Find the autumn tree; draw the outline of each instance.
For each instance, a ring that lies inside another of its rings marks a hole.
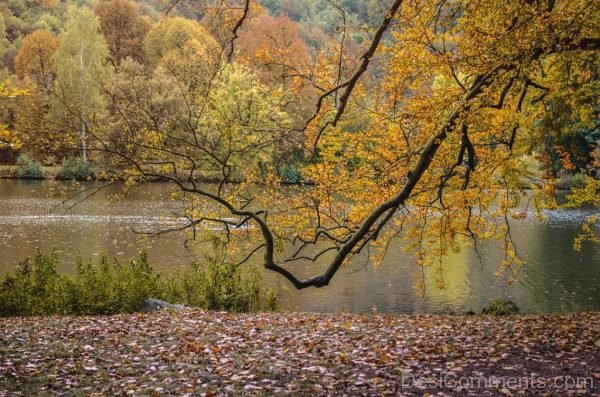
[[[53,119],[50,106],[51,102],[46,92],[37,88],[32,88],[28,95],[21,96],[16,99],[14,109],[14,130],[21,143],[21,150],[36,159],[45,163],[52,163],[57,162],[68,156],[72,156],[78,153],[77,146],[77,134],[71,129]]]
[[[286,123],[266,122],[280,111],[263,112],[262,123],[250,123],[258,138],[244,129],[258,109],[247,112],[236,102],[219,112],[221,97],[234,91],[218,91],[230,78],[231,62],[217,62],[201,85],[204,96],[194,96],[195,103],[185,99],[185,121],[180,128],[148,128],[135,131],[140,140],[120,147],[106,144],[104,149],[129,166],[126,176],[132,182],[166,178],[175,184],[183,196],[182,211],[193,241],[211,241],[222,259],[242,264],[259,253],[265,268],[281,274],[297,288],[327,286],[341,267],[360,254],[377,266],[383,261],[388,246],[402,237],[424,271],[432,270],[443,283],[444,255],[464,247],[475,247],[487,238],[498,237],[504,244],[505,259],[496,272],[516,277],[523,262],[513,242],[508,221],[524,184],[536,189],[534,201],[537,210],[553,205],[553,183],[535,181],[521,162],[524,156],[540,150],[544,137],[537,121],[548,112],[547,105],[568,86],[583,101],[571,100],[573,110],[562,115],[574,122],[588,125],[585,91],[593,87],[585,76],[582,84],[563,84],[561,74],[547,72],[564,59],[581,70],[580,76],[591,72],[586,57],[596,57],[600,44],[598,27],[599,5],[597,1],[534,0],[493,3],[480,0],[392,1],[349,72],[341,73],[339,60],[348,57],[342,45],[340,54],[319,54],[312,73],[304,78],[319,91],[314,111],[301,128],[307,160],[301,174],[310,185],[291,192],[280,188],[281,179],[267,169],[265,173],[252,163],[273,150],[273,144],[287,135]],[[231,32],[219,38],[225,54],[248,16],[249,0],[235,8],[237,17],[222,22]],[[171,50],[184,45],[179,36],[157,31],[146,39],[154,67],[166,57],[157,37],[168,37]],[[597,204],[598,181],[588,177],[586,187],[577,192],[577,203]],[[306,260],[325,262],[324,272],[303,279],[295,266]],[[218,166],[219,184],[204,184],[195,176],[205,163]],[[382,79],[365,84],[365,75],[375,58],[385,66]],[[234,123],[218,124],[214,117],[202,118],[206,108],[225,119],[241,118]],[[244,184],[227,184],[234,169],[243,173]],[[247,105],[260,96],[254,94],[240,98]],[[249,85],[236,88],[253,93]],[[392,35],[384,46],[384,35]]]
[[[80,144],[83,160],[87,162],[88,136],[88,126],[99,114],[103,100],[100,94],[100,85],[103,79],[110,73],[106,64],[109,54],[109,50],[103,37],[100,32],[100,24],[93,11],[82,8],[71,8],[68,13],[68,19],[65,25],[65,31],[61,36],[60,45],[52,58],[54,69],[57,77],[53,96],[55,115],[57,119],[62,119],[64,124],[78,130],[80,135]]]
[[[16,134],[6,125],[0,122],[0,153],[4,151],[17,150],[22,146],[22,143],[17,134]],[[16,89],[9,84],[9,81],[0,82],[0,101],[9,100],[13,100],[27,94],[27,91]]]
[[[238,57],[258,71],[265,82],[278,83],[291,83],[295,77],[301,80],[301,76],[307,74],[311,64],[310,55],[300,35],[298,26],[285,16],[273,17],[263,14],[248,21],[241,30],[239,39],[237,43]]]
[[[58,7],[59,3],[60,5],[60,0],[40,0],[37,2],[40,7],[44,9],[52,9]]]
[[[37,159],[42,160],[60,159],[73,151],[73,135],[49,119],[50,106],[50,99],[54,86],[55,73],[53,69],[52,58],[59,46],[60,42],[59,38],[44,30],[37,30],[26,36],[15,60],[15,68],[20,78],[31,85],[29,95],[18,97],[14,111],[15,131],[22,143],[22,150]]]
[[[194,179],[201,175],[219,180],[223,175],[223,183],[238,180],[247,173],[260,173],[260,163],[271,161],[277,154],[277,145],[291,127],[291,121],[284,108],[288,95],[281,89],[274,89],[263,84],[251,70],[239,64],[229,64],[221,70],[218,79],[211,79],[213,73],[201,74],[207,81],[201,82],[190,70],[199,71],[197,67],[190,69],[183,59],[177,58],[159,65],[150,78],[145,75],[143,66],[130,61],[124,63],[122,71],[114,76],[106,87],[106,93],[110,100],[110,108],[113,115],[110,125],[97,126],[94,130],[94,137],[104,144],[103,151],[118,153],[144,160],[143,170],[161,170],[177,177],[186,177],[180,170],[191,168],[192,173],[187,177]],[[171,158],[153,146],[159,141],[173,153],[180,153],[176,158]],[[186,56],[185,61],[194,60]]]
[[[47,89],[51,88],[53,81],[53,72],[51,62],[52,56],[59,46],[60,40],[45,30],[36,30],[24,38],[23,43],[15,59],[15,68],[18,74],[21,79],[28,79],[40,88]]]
[[[155,67],[165,55],[172,51],[179,51],[187,45],[211,49],[205,54],[215,54],[216,42],[208,32],[197,22],[179,17],[167,18],[160,21],[153,26],[148,33],[144,41],[144,48],[147,64],[151,67]],[[189,44],[192,40],[196,43]]]
[[[139,62],[143,62],[143,44],[144,38],[150,27],[149,23],[139,15],[137,5],[130,0],[106,0],[98,3],[95,8],[95,12],[100,20],[101,30],[109,47],[111,55],[111,59],[117,68],[124,58],[129,57]]]
[[[574,57],[557,57],[545,64],[545,74],[538,81],[544,95],[540,97],[538,111],[539,119],[532,125],[532,129],[544,144],[540,158],[547,161],[546,172],[555,176],[561,171],[573,174],[577,172],[592,175],[598,175],[599,169],[594,163],[594,152],[600,144],[600,91],[600,60],[595,53],[586,52]]]

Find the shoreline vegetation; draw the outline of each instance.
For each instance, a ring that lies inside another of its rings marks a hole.
[[[241,314],[187,309],[146,314],[85,317],[40,317],[0,319],[0,333],[4,336],[0,345],[0,395],[182,395],[379,395],[452,395],[497,396],[594,395],[600,391],[600,313],[579,313],[543,316],[480,316],[276,313]]]
[[[35,180],[82,180],[109,181],[111,179],[101,172],[86,176],[80,178],[73,174],[61,175],[62,166],[39,166],[40,173],[32,177],[23,175],[24,165],[0,165],[0,179]],[[585,177],[581,174],[569,175],[571,174],[562,174],[556,182],[556,186],[557,190],[570,190],[574,187],[583,186]],[[208,172],[198,171],[194,176],[195,181],[203,183],[219,183],[222,176]],[[281,183],[285,185],[313,185],[315,182],[307,181],[302,181],[300,177],[289,180],[283,177]],[[530,180],[523,182],[521,188],[525,190],[531,189],[532,182],[538,187],[542,187],[541,183],[535,183]],[[230,178],[229,183],[242,183],[244,178],[235,175]],[[169,181],[165,177],[164,181]]]
[[[278,311],[281,297],[272,289],[263,285],[262,277],[255,266],[244,267],[220,262],[208,257],[201,263],[193,263],[185,270],[169,273],[155,271],[144,253],[129,261],[110,260],[105,255],[97,261],[78,259],[73,273],[60,273],[57,269],[61,261],[55,251],[50,254],[39,252],[19,263],[14,270],[0,277],[0,317],[52,316],[61,315],[108,315],[144,312],[148,301],[155,301],[167,307],[182,307],[210,310],[223,310],[233,312]],[[478,312],[484,315],[504,316],[518,314],[521,309],[511,300],[498,298],[492,300]],[[475,315],[475,311],[459,312],[445,310],[432,314],[449,315]]]
[[[113,179],[101,172],[95,172],[91,175],[82,175],[82,177],[73,177],[74,175],[61,176],[61,169],[64,167],[58,166],[39,166],[39,172],[34,176],[23,176],[24,166],[16,165],[0,165],[0,179],[34,180],[78,180],[82,181],[86,180],[101,181],[108,181]],[[217,175],[213,175],[209,172],[204,172],[200,171],[195,174],[195,179],[200,182],[207,183],[216,183],[220,182],[220,177]],[[242,178],[233,175],[229,183],[239,183],[243,182]],[[164,180],[167,181],[166,177]]]
[[[142,254],[137,258],[122,262],[102,257],[98,262],[77,260],[74,275],[58,273],[59,256],[55,253],[47,254],[39,252],[18,265],[13,272],[0,277],[0,316],[102,315],[141,312],[147,299],[157,299],[203,309],[239,312],[271,311],[277,308],[277,295],[272,289],[264,287],[260,274],[255,267],[242,268],[234,265],[221,263],[209,258],[201,263],[193,263],[187,270],[166,274],[155,271],[148,262],[146,255]]]

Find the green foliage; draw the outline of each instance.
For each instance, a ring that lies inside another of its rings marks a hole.
[[[110,76],[111,69],[106,61],[109,57],[109,51],[106,41],[100,32],[100,22],[91,9],[71,7],[67,13],[67,20],[65,24],[65,31],[60,37],[60,44],[52,57],[52,65],[56,74],[55,89],[58,94],[51,103],[52,116],[55,122],[69,125],[80,132],[82,153],[85,160],[87,155],[87,122],[100,119],[102,111],[104,100],[100,90],[101,82]]]
[[[516,303],[510,300],[498,298],[490,301],[488,305],[482,309],[481,313],[484,314],[500,316],[518,314],[520,310]]]
[[[2,14],[0,14],[0,58],[3,57],[9,48],[10,44],[6,37],[6,26],[4,18]]]
[[[250,267],[246,273],[238,266],[222,263],[207,257],[207,262],[203,264],[193,264],[191,272],[181,273],[165,281],[163,285],[163,299],[171,301],[182,302],[190,306],[200,307],[210,310],[222,310],[240,312],[249,312],[263,310],[274,310],[277,306],[277,296],[272,290],[261,287],[261,276],[256,268]]]
[[[72,157],[65,159],[62,163],[61,168],[58,172],[56,178],[62,180],[87,180],[95,178],[95,170],[91,163],[82,159],[78,157]]]
[[[45,177],[42,170],[40,164],[30,157],[23,153],[18,157],[17,161],[17,165],[21,167],[17,175],[19,178],[32,179],[41,179]]]
[[[256,311],[261,309],[274,310],[276,305],[276,299],[272,291],[261,288],[261,277],[256,268],[252,267],[248,273],[244,275],[241,268],[235,265],[222,263],[209,259],[207,264],[201,265],[195,264],[193,273],[182,279],[182,284],[187,297],[184,301],[191,305],[202,307],[212,310],[224,310],[240,312]]]
[[[8,274],[0,286],[0,315],[4,316],[27,315],[41,315],[55,313],[65,313],[69,311],[68,294],[64,288],[67,284],[56,271],[56,265],[58,261],[56,254],[44,255],[39,253],[33,258],[28,258],[18,266],[13,274]]]
[[[160,295],[160,275],[154,272],[147,260],[146,255],[142,254],[139,259],[130,261],[126,266],[118,262],[110,263],[107,258],[103,257],[98,265],[91,262],[85,263],[79,258],[77,266],[76,279],[74,286],[74,294],[77,298],[75,313],[108,314],[123,312],[134,312],[140,310],[143,301],[149,297]]]
[[[112,262],[105,257],[98,263],[88,262],[79,259],[74,277],[57,273],[59,259],[56,253],[49,254],[38,253],[20,264],[12,274],[6,275],[0,286],[0,316],[55,315],[100,315],[135,312],[140,310],[145,299],[152,297],[211,310],[224,310],[241,312],[276,309],[277,297],[273,290],[262,288],[260,275],[254,267],[245,273],[238,267],[210,260],[204,265],[194,265],[191,271],[166,277],[154,271],[149,264],[145,254],[124,264],[116,260]]]
[[[279,14],[281,4],[281,0],[260,0],[260,4],[268,10],[270,14],[275,16]]]
[[[292,121],[284,106],[287,96],[284,90],[270,88],[260,82],[257,76],[249,69],[239,64],[232,64],[223,69],[221,81],[209,93],[208,100],[205,105],[199,107],[198,125],[207,132],[205,140],[216,142],[208,146],[211,152],[232,166],[232,170],[248,170],[251,165],[257,165],[259,161],[266,162],[272,161],[275,154],[276,147],[274,143],[284,138],[284,133],[292,126]],[[215,166],[220,168],[219,164],[215,162]],[[207,158],[207,162],[212,160]]]
[[[279,174],[283,183],[296,184],[300,183],[302,176],[300,170],[293,164],[289,164],[280,168]]]

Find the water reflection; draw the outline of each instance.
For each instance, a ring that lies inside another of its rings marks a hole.
[[[398,245],[391,248],[381,268],[364,267],[362,258],[357,258],[350,266],[342,269],[327,288],[296,291],[280,277],[270,272],[263,273],[266,281],[284,296],[283,309],[304,311],[333,312],[341,311],[368,312],[375,308],[381,312],[429,312],[447,309],[463,311],[478,310],[492,298],[503,297],[513,299],[524,311],[537,313],[590,310],[600,310],[600,246],[587,246],[579,253],[573,251],[571,245],[584,219],[591,212],[586,210],[548,211],[546,221],[539,223],[532,214],[522,221],[515,221],[512,227],[513,236],[528,263],[515,284],[508,285],[505,279],[492,276],[503,257],[498,243],[492,242],[482,245],[479,250],[482,260],[469,249],[449,256],[443,261],[445,289],[436,288],[433,272],[426,273],[426,294],[422,298],[416,293],[414,277],[422,277],[413,258]],[[76,256],[92,258],[104,255],[126,259],[145,249],[155,269],[164,271],[185,269],[194,258],[182,246],[184,236],[180,233],[163,235],[154,240],[149,240],[135,232],[175,226],[181,221],[171,217],[177,210],[176,204],[160,198],[169,196],[172,187],[166,184],[151,184],[132,192],[126,201],[111,201],[106,197],[117,190],[108,190],[92,197],[70,210],[60,206],[59,200],[47,196],[51,182],[0,180],[0,273],[6,272],[36,250],[49,251],[56,249],[62,259],[61,270],[72,271]],[[294,265],[294,272],[308,276],[323,271],[322,264],[300,262]]]

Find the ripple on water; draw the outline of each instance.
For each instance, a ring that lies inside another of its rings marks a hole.
[[[67,215],[63,214],[59,215],[55,214],[45,214],[41,215],[15,215],[17,216],[4,215],[0,216],[0,224],[7,225],[22,225],[26,224],[33,225],[41,225],[61,223],[66,224],[81,224],[79,223],[92,224],[107,223],[128,225],[173,227],[185,225],[185,218],[168,218],[156,216],[131,215],[127,216],[123,215],[81,215],[73,214]]]

